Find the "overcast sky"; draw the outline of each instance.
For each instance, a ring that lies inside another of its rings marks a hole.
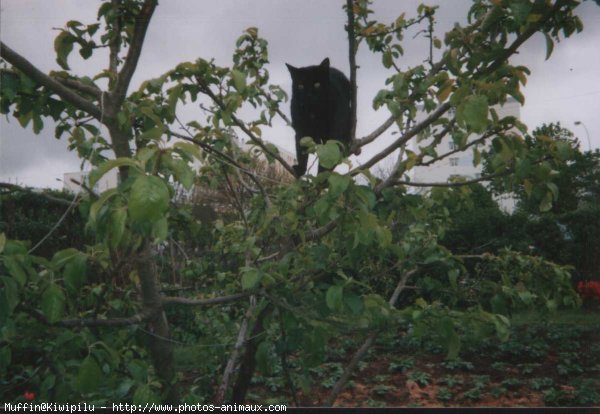
[[[289,92],[291,85],[285,62],[299,67],[318,63],[327,56],[333,65],[348,74],[346,34],[344,30],[345,14],[340,6],[345,1],[323,0],[164,0],[159,3],[150,26],[140,60],[130,91],[146,79],[158,76],[184,61],[215,58],[217,65],[230,65],[235,41],[245,28],[252,26],[259,27],[259,34],[269,42],[271,80]],[[538,34],[527,43],[513,62],[528,66],[532,71],[525,89],[526,104],[521,110],[521,118],[532,130],[543,123],[560,121],[564,127],[570,128],[581,140],[583,150],[588,148],[587,127],[592,148],[600,147],[600,8],[588,0],[577,10],[584,24],[584,31],[557,44],[551,58],[545,62],[546,51],[544,37]],[[28,59],[43,71],[58,70],[53,49],[56,28],[62,27],[69,19],[89,23],[95,22],[98,0],[0,0],[0,36],[3,42]],[[55,140],[52,122],[45,121],[46,127],[39,136],[34,135],[30,127],[24,131],[13,117],[1,117],[0,122],[0,182],[16,182],[28,186],[62,188],[61,180],[64,172],[79,170],[80,162],[74,153],[68,153],[66,138]],[[359,106],[358,137],[367,134],[386,118],[384,110],[375,112],[370,108],[374,94],[383,87],[388,72],[380,66],[379,59],[363,48],[358,55]],[[457,22],[464,23],[470,0],[438,0],[424,3],[439,4],[437,33],[440,37]],[[381,21],[388,22],[403,12],[412,17],[420,0],[376,0],[373,8]],[[107,66],[105,54],[84,62],[75,50],[68,60],[75,74],[92,76]],[[407,36],[404,57],[399,61],[402,69],[422,62],[426,53],[426,42]],[[294,132],[280,122],[272,130],[263,132],[265,137],[287,150],[294,151]],[[375,151],[376,146],[364,150],[365,156]],[[581,121],[583,125],[575,126],[574,121]]]

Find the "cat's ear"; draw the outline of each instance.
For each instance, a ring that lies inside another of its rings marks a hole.
[[[330,64],[329,58],[325,58],[320,64],[320,67],[329,68]]]
[[[291,65],[286,63],[286,65],[290,73],[293,75],[296,73],[297,69],[296,67],[295,69],[295,67]]]

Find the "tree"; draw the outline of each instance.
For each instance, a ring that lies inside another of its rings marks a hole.
[[[558,214],[566,213],[577,209],[584,204],[593,205],[599,198],[598,186],[600,182],[600,154],[598,150],[594,151],[581,152],[579,142],[571,131],[562,127],[559,122],[542,125],[534,130],[531,135],[525,135],[525,144],[528,148],[528,152],[539,158],[545,156],[545,161],[534,167],[536,171],[527,179],[512,188],[518,200],[518,208],[530,214],[539,215],[540,211]],[[488,172],[494,168],[493,163],[499,161],[486,158],[484,172]],[[495,188],[496,193],[504,193],[504,189],[499,182]],[[552,181],[542,185],[548,175],[553,175]]]
[[[352,138],[354,154],[395,126],[401,134],[362,164],[344,173],[328,172],[266,187],[264,178],[238,162],[230,132],[232,128],[262,150],[266,157],[293,175],[293,169],[261,135],[275,117],[285,117],[279,108],[287,96],[280,87],[269,83],[267,41],[259,36],[257,27],[245,30],[235,45],[232,67],[221,67],[204,58],[176,65],[173,69],[127,94],[157,0],[113,0],[100,5],[97,24],[69,21],[54,41],[58,63],[63,70],[46,74],[3,42],[0,51],[9,68],[2,70],[1,111],[39,132],[46,116],[56,120],[56,136],[66,135],[81,157],[94,166],[90,186],[109,170],[119,168],[120,186],[99,194],[90,193],[79,203],[96,243],[57,251],[49,261],[29,253],[27,244],[1,237],[2,267],[0,372],[7,378],[27,378],[47,400],[90,397],[97,399],[146,401],[158,399],[201,398],[176,380],[168,307],[195,306],[205,329],[218,322],[230,353],[206,356],[206,363],[221,369],[213,400],[244,401],[254,371],[280,365],[293,395],[297,380],[307,372],[289,367],[290,353],[306,367],[321,362],[330,337],[344,333],[364,334],[365,340],[334,387],[326,403],[331,405],[380,331],[404,320],[422,329],[434,329],[444,338],[450,359],[460,350],[459,328],[463,323],[493,325],[499,338],[506,338],[509,320],[489,303],[504,299],[505,306],[572,306],[578,302],[565,269],[507,251],[491,258],[501,270],[514,261],[554,271],[554,278],[539,280],[523,272],[489,281],[485,295],[465,297],[458,284],[471,279],[461,261],[438,243],[449,222],[448,199],[468,182],[412,184],[406,174],[415,166],[432,164],[451,155],[437,147],[444,136],[450,135],[460,151],[473,150],[476,155],[491,140],[491,155],[502,159],[490,174],[475,181],[504,180],[506,184],[523,182],[548,154],[536,159],[515,128],[524,133],[526,127],[510,116],[500,119],[490,106],[504,103],[510,95],[522,102],[520,88],[530,71],[508,60],[533,33],[544,33],[550,55],[554,41],[583,29],[574,11],[579,3],[571,0],[474,1],[467,26],[456,25],[442,40],[433,34],[436,8],[420,6],[412,19],[401,15],[389,24],[373,21],[369,0],[346,1],[353,119],[356,123],[356,51],[366,45],[392,73],[373,101],[375,108],[386,108],[391,116],[368,136]],[[213,222],[210,242],[199,252],[189,240],[174,240],[194,227],[195,220],[171,202],[175,183],[189,189],[208,175],[225,187],[229,172],[244,179],[253,197],[238,207],[239,219]],[[446,270],[452,295],[395,307],[410,278],[423,278],[432,262]],[[184,252],[186,266],[172,266],[190,279],[188,296],[165,296],[165,274],[154,260],[170,245]],[[402,70],[399,64],[405,30],[423,24],[430,47],[424,64]],[[92,79],[73,74],[67,62],[76,47],[84,60],[103,49],[108,51],[107,67]],[[344,161],[336,142],[309,147],[324,165],[332,167]],[[375,180],[369,170],[398,149],[401,154],[387,179]],[[203,102],[198,119],[181,126],[178,113],[187,102]],[[380,277],[395,281],[388,301],[369,284]],[[430,197],[414,197],[405,190],[412,185],[433,187]],[[433,138],[428,146],[412,152],[408,144],[424,137]],[[252,120],[243,120],[237,113],[248,105],[256,108]],[[21,383],[14,381],[7,396],[15,399]],[[429,114],[421,122],[414,119],[419,106]],[[199,174],[192,166],[196,159],[204,165]],[[549,174],[538,182],[545,187],[553,177]],[[360,184],[353,178],[363,175],[368,184]],[[149,356],[153,369],[144,365]],[[99,123],[109,131],[104,137]]]

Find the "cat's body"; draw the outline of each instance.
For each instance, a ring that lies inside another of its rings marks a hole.
[[[342,72],[329,66],[329,59],[325,58],[320,65],[296,68],[286,63],[292,78],[292,92],[291,107],[292,125],[295,131],[296,151],[298,163],[294,168],[297,176],[303,175],[307,170],[308,155],[305,148],[300,146],[300,140],[304,137],[309,136],[318,144],[324,144],[327,140],[334,139],[344,143],[346,150],[350,147],[351,103],[351,90],[350,82]],[[319,165],[319,173],[324,169]]]

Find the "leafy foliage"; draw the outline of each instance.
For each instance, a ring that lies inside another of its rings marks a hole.
[[[364,164],[354,169],[334,141],[308,147],[330,171],[296,180],[281,177],[293,171],[274,146],[261,139],[263,129],[271,127],[288,95],[268,80],[268,44],[252,26],[243,32],[235,45],[231,68],[203,58],[180,64],[126,94],[156,1],[103,2],[98,11],[98,23],[68,22],[54,41],[58,64],[64,71],[39,75],[3,44],[3,54],[14,68],[2,71],[0,113],[13,115],[25,128],[32,121],[34,133],[41,131],[43,116],[57,120],[56,137],[67,133],[71,148],[95,168],[90,175],[91,186],[112,168],[120,171],[118,187],[85,196],[79,204],[89,239],[42,257],[28,251],[27,244],[2,235],[0,249],[0,372],[7,401],[23,396],[23,384],[36,387],[41,400],[89,399],[118,401],[199,400],[216,393],[219,399],[245,400],[255,369],[264,374],[280,373],[291,390],[297,382],[309,392],[309,370],[324,362],[330,343],[346,334],[367,334],[370,342],[381,332],[402,328],[410,338],[432,337],[447,359],[455,360],[466,342],[494,335],[501,341],[510,340],[510,315],[525,309],[576,307],[579,303],[566,267],[506,249],[483,255],[481,265],[468,266],[441,242],[455,214],[468,208],[469,189],[451,184],[421,196],[410,194],[402,180],[412,168],[445,158],[438,145],[447,134],[461,150],[484,148],[491,140],[487,158],[492,179],[506,187],[542,188],[541,210],[549,210],[558,193],[550,160],[566,160],[568,150],[563,143],[533,147],[520,135],[527,128],[511,116],[500,119],[492,107],[512,97],[521,102],[528,68],[511,65],[508,59],[529,36],[539,31],[546,36],[549,55],[554,41],[582,29],[573,2],[473,2],[467,27],[456,26],[442,41],[433,35],[435,8],[420,6],[413,20],[400,16],[389,25],[372,21],[368,0],[349,2],[355,39],[382,56],[382,65],[395,70],[373,101],[374,108],[387,107],[394,123],[402,136]],[[399,64],[404,30],[428,21],[431,47],[444,48],[440,61],[401,70]],[[186,349],[196,349],[207,370],[200,377],[185,381],[175,375],[172,336],[182,340]],[[76,45],[83,60],[102,48],[109,49],[109,66],[91,79],[72,74],[68,62]],[[198,187],[224,194],[228,201],[209,205],[212,217],[182,201]],[[279,165],[280,178],[262,175],[254,157],[240,151],[239,135],[245,137],[270,165]],[[400,148],[402,155],[388,180],[377,181],[367,169]],[[203,109],[194,121],[183,124],[177,114],[192,104]],[[333,399],[349,375],[337,368],[332,390]],[[425,373],[413,372],[414,380],[424,385],[432,379]],[[228,382],[243,350],[235,385]],[[351,166],[346,174],[333,169],[344,161]],[[417,123],[417,108],[423,108],[428,118]],[[185,313],[171,308],[186,305],[199,307]],[[412,140],[423,145],[412,151],[405,146]],[[101,90],[97,80],[107,79],[108,91]],[[366,146],[376,134],[354,143]],[[189,292],[173,298],[164,292]],[[474,387],[472,398],[478,398],[481,386]],[[201,305],[225,306],[205,310]]]

